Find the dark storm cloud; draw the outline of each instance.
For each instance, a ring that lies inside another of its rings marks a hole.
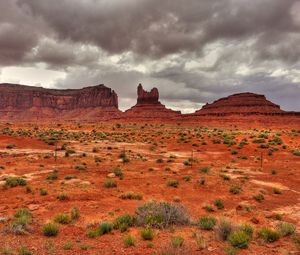
[[[238,40],[244,37],[255,36],[262,51],[261,56],[264,56],[265,47],[270,44],[277,45],[280,39],[279,35],[299,32],[299,24],[295,23],[291,11],[297,0],[255,0],[251,1],[245,0],[188,0],[167,0],[163,1],[157,0],[98,0],[88,0],[84,1],[76,0],[43,1],[38,0],[18,0],[22,8],[27,7],[35,16],[43,19],[57,34],[62,40],[69,39],[75,42],[94,44],[111,53],[119,53],[130,51],[149,57],[161,57],[165,55],[182,51],[194,51],[199,50],[208,43],[221,39],[231,39]],[[285,54],[275,54],[275,57],[284,58]]]
[[[300,104],[294,95],[299,95],[300,27],[300,5],[299,0],[143,0],[10,0],[0,2],[0,67],[5,67],[10,65],[34,67],[42,63],[49,69],[63,72],[66,77],[55,80],[52,85],[59,87],[76,87],[104,83],[113,88],[119,93],[119,98],[125,98],[127,103],[135,101],[137,83],[142,82],[148,90],[151,86],[157,86],[161,93],[162,101],[181,104],[190,107],[209,102],[222,96],[243,91],[251,91],[266,94],[278,103],[282,102],[286,109],[300,109]]]

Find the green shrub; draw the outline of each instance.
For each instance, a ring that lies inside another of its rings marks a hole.
[[[56,180],[58,179],[58,172],[59,171],[55,170],[48,176],[47,177],[46,179],[49,180],[53,180],[51,181]]]
[[[81,171],[82,171],[86,170],[86,166],[84,165],[79,165],[75,166],[75,169]]]
[[[153,240],[154,236],[154,231],[150,228],[144,228],[141,232],[141,237],[145,240]]]
[[[184,238],[180,236],[175,236],[171,238],[171,243],[174,248],[178,248],[183,246],[184,240]]]
[[[136,209],[136,215],[137,225],[144,226],[149,226],[159,228],[165,228],[171,225],[185,225],[189,223],[189,217],[184,207],[180,205],[164,202],[158,202],[152,201],[144,204]]]
[[[216,226],[215,231],[216,235],[218,240],[225,241],[229,238],[228,237],[232,232],[234,228],[233,224],[228,220],[224,219],[222,220],[220,220]]]
[[[239,194],[241,191],[241,186],[237,184],[232,184],[230,187],[229,191],[233,194]]]
[[[115,175],[116,176],[120,178],[118,179],[123,179],[124,177],[124,175],[121,168],[117,167],[115,168],[114,168],[113,172]]]
[[[21,247],[18,251],[18,255],[32,255],[33,253],[26,247],[25,246]]]
[[[80,218],[80,212],[78,208],[75,207],[71,209],[71,218],[72,220],[76,220]]]
[[[40,190],[40,194],[41,196],[45,196],[48,195],[48,191],[46,189],[42,188]]]
[[[113,223],[109,222],[103,222],[99,224],[98,229],[100,235],[103,235],[108,233],[112,231],[113,229]]]
[[[11,187],[11,188],[19,186],[25,186],[27,185],[27,181],[25,179],[18,177],[7,177],[6,179],[5,177],[5,182],[4,186],[7,187]]]
[[[62,193],[58,195],[57,198],[59,201],[64,201],[69,200],[69,196],[65,193]]]
[[[250,237],[252,238],[254,231],[253,227],[249,224],[241,224],[243,225],[239,226],[239,230],[243,231],[244,232]]]
[[[128,231],[127,230],[128,228],[134,226],[136,220],[135,217],[128,214],[123,214],[125,215],[119,216],[119,217],[115,219],[114,224],[114,228],[118,229],[122,232]]]
[[[294,234],[294,233],[296,229],[294,225],[290,223],[286,222],[280,222],[276,227],[277,231],[279,232],[281,236],[288,236]]]
[[[57,224],[53,223],[48,223],[43,226],[43,234],[48,237],[57,236],[59,232],[59,226]]]
[[[132,192],[126,192],[128,193],[121,194],[119,197],[124,200],[142,200],[143,198],[144,197],[140,194],[139,194]]]
[[[223,209],[224,207],[224,201],[221,199],[217,199],[216,201],[215,199],[214,205],[219,209]]]
[[[117,184],[115,180],[111,179],[106,179],[103,185],[105,188],[113,188],[117,187]]]
[[[67,242],[63,244],[63,249],[66,250],[71,250],[73,246],[74,245],[70,242]]]
[[[179,182],[176,180],[171,180],[167,182],[167,186],[177,188],[179,186]]]
[[[258,232],[258,237],[262,238],[264,241],[270,243],[278,240],[280,236],[280,235],[277,231],[270,229],[266,227],[261,228]]]
[[[134,237],[130,235],[128,235],[124,237],[123,241],[126,248],[129,247],[135,246],[136,242]]]
[[[202,173],[209,173],[210,169],[209,167],[202,167],[199,171]]]
[[[251,238],[248,234],[241,230],[239,230],[232,232],[228,237],[228,239],[230,243],[233,247],[240,248],[247,248],[249,243],[251,239]]]
[[[265,199],[263,194],[261,193],[259,193],[253,196],[253,197],[257,202],[261,202]]]
[[[71,219],[69,215],[63,213],[59,213],[61,214],[56,215],[54,219],[54,220],[56,223],[65,224],[69,224],[71,221]]]
[[[200,218],[198,224],[201,229],[206,230],[212,230],[215,225],[216,225],[217,221],[214,217],[208,216],[204,216]]]

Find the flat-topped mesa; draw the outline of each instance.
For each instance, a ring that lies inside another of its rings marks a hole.
[[[264,114],[279,113],[283,113],[284,111],[280,109],[280,106],[268,101],[264,95],[261,95],[247,92],[243,93],[236,94],[223,98],[217,100],[210,104],[206,104],[201,109],[196,112],[196,114],[228,114],[232,113],[233,114],[237,113],[256,114]]]
[[[112,90],[104,86],[103,84],[95,86],[87,87],[80,89],[65,89],[61,90],[57,89],[48,89],[39,87],[11,84],[0,84],[0,119],[24,120],[25,118],[29,120],[35,119],[46,118],[75,119],[94,119],[102,118],[106,119],[110,114],[119,113],[118,106],[118,95]]]
[[[125,112],[123,116],[126,119],[133,119],[131,118],[138,119],[172,119],[172,118],[180,116],[180,111],[174,111],[170,109],[167,109],[159,100],[159,93],[157,88],[153,88],[150,92],[145,91],[142,86],[143,85],[139,84],[137,90],[137,97],[138,95],[137,103],[136,105],[126,111]]]
[[[143,85],[139,84],[137,90],[137,96],[138,96],[137,100],[137,104],[159,104],[159,93],[157,88],[152,88],[150,92],[145,91],[142,86]]]
[[[118,95],[112,90],[104,86],[103,84],[91,87],[87,87],[80,89],[66,89],[62,90],[54,89],[48,89],[39,87],[11,84],[0,84],[0,109],[5,109],[10,107],[22,110],[29,109],[33,107],[48,107],[57,110],[73,110],[79,108],[102,107],[113,107],[118,108]]]

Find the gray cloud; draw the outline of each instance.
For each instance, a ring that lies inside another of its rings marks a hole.
[[[60,71],[66,76],[52,82],[55,87],[76,87],[104,83],[116,90],[122,100],[123,108],[131,106],[135,101],[137,84],[141,82],[148,88],[155,86],[159,88],[162,101],[173,107],[179,105],[187,109],[194,109],[200,105],[231,93],[250,91],[265,94],[286,109],[300,110],[300,103],[296,96],[300,94],[300,58],[300,5],[298,0],[188,0],[84,0],[11,0],[0,2],[0,67],[15,66],[37,67],[42,64],[47,69]]]

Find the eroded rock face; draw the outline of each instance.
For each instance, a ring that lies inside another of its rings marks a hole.
[[[124,112],[123,118],[130,119],[170,119],[181,116],[179,111],[174,111],[170,109],[167,109],[159,100],[159,93],[157,88],[153,88],[150,92],[145,91],[142,86],[143,85],[139,84],[137,90],[137,104],[130,109]]]
[[[142,86],[143,85],[139,84],[137,90],[138,99],[137,100],[137,104],[158,104],[159,102],[159,93],[157,88],[152,88],[150,92],[145,91]]]
[[[95,116],[95,118],[104,117],[106,112],[119,112],[118,107],[118,95],[112,90],[102,85],[80,89],[68,89],[64,90],[48,89],[38,87],[10,84],[0,84],[0,107],[1,119],[13,119],[22,120],[27,117],[29,120],[37,118],[42,118],[81,119],[87,117],[87,118]]]
[[[231,113],[243,113],[252,114],[261,113],[265,114],[274,113],[280,113],[285,112],[280,109],[280,106],[273,103],[267,100],[265,96],[246,92],[248,93],[244,93],[236,94],[223,98],[217,100],[210,104],[205,105],[198,111],[195,113],[204,114],[213,114],[222,113],[226,114]]]

